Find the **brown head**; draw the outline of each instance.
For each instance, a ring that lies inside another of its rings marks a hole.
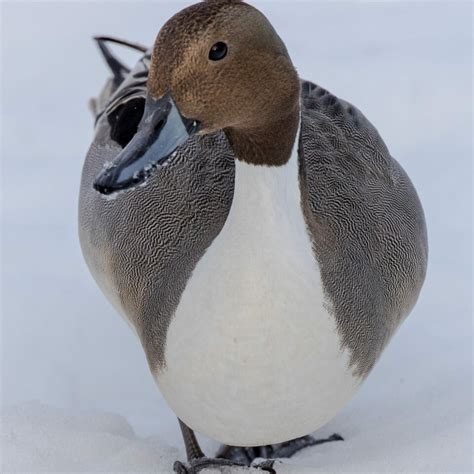
[[[147,103],[141,125],[149,118],[149,126],[145,128],[140,126],[137,135],[142,131],[142,145],[146,142],[146,159],[141,155],[140,164],[146,163],[153,158],[163,159],[163,153],[157,153],[159,148],[169,154],[192,133],[204,134],[224,130],[238,159],[260,165],[277,166],[286,163],[290,156],[296,135],[299,118],[299,79],[283,42],[265,16],[255,8],[239,0],[208,0],[188,7],[171,18],[161,29],[154,45],[147,87],[148,91]],[[182,126],[176,126],[172,134],[180,137],[176,144],[161,138],[156,134],[157,125],[165,128],[173,112],[182,122]],[[122,178],[129,179],[137,174],[137,166],[130,166],[130,152],[125,166],[131,169]],[[112,178],[120,178],[113,168],[104,181],[108,187]],[[136,142],[130,151],[134,152],[138,146]]]

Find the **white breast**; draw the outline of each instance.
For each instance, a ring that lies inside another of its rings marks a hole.
[[[155,374],[157,382],[165,398],[178,417],[195,430],[224,443],[237,446],[253,446],[278,443],[310,433],[329,421],[352,395],[358,384],[348,367],[349,356],[342,350],[334,319],[328,311],[322,288],[319,269],[315,259],[301,209],[298,179],[298,160],[296,146],[289,163],[282,167],[263,167],[237,162],[234,200],[225,226],[198,264],[184,292],[168,331],[165,352],[166,368]]]

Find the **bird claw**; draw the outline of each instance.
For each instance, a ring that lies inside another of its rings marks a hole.
[[[225,459],[220,459],[200,458],[191,461],[188,465],[176,460],[174,464],[173,469],[176,474],[197,474],[206,469],[215,469],[224,474],[231,474],[233,468],[237,467],[242,468],[248,468],[250,467],[256,469],[272,474],[277,474],[273,468],[274,459],[256,460],[251,465]]]
[[[257,459],[252,462],[250,466],[253,468],[259,469],[262,471],[267,472],[271,474],[276,474],[276,472],[274,468],[273,467],[276,460],[274,459]]]
[[[197,458],[191,461],[187,464],[184,464],[179,461],[175,462],[173,467],[175,474],[196,474],[200,473],[203,469],[217,469],[223,474],[231,474],[231,467],[247,467],[245,464],[225,459]]]

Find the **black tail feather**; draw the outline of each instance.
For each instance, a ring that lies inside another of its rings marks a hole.
[[[122,82],[125,76],[130,72],[130,68],[123,64],[111,51],[107,44],[108,43],[113,43],[129,47],[143,53],[147,51],[146,47],[142,45],[117,38],[106,36],[96,36],[94,38],[101,52],[115,79],[118,83]]]

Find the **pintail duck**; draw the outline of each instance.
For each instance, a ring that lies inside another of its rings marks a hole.
[[[136,45],[144,54],[131,71],[110,54],[106,37],[97,40],[114,74],[98,100],[92,103],[96,118],[95,135],[84,165],[80,194],[79,225],[83,255],[97,283],[139,337],[156,383],[180,422],[190,464],[175,463],[176,472],[197,472],[204,468],[250,463],[254,457],[286,457],[305,446],[333,439],[317,440],[308,435],[326,423],[344,406],[370,372],[393,334],[414,306],[423,283],[427,262],[427,240],[423,210],[408,175],[391,155],[374,127],[357,108],[311,82],[300,80],[282,40],[262,13],[240,0],[217,0],[198,3],[177,13],[162,28],[151,51]],[[225,444],[214,459],[205,458],[193,433],[193,429]],[[260,468],[271,470],[270,460]]]

